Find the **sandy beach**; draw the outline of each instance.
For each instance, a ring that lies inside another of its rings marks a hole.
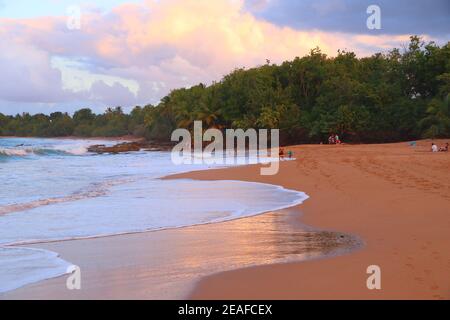
[[[194,299],[423,299],[450,299],[450,253],[448,249],[450,242],[450,153],[429,153],[431,141],[421,141],[415,149],[406,143],[378,145],[332,146],[303,146],[291,148],[298,159],[294,162],[284,162],[278,175],[270,177],[260,177],[256,168],[243,168],[214,172],[199,172],[188,176],[198,179],[237,179],[275,183],[291,189],[301,189],[312,197],[302,205],[302,222],[312,226],[359,235],[364,241],[366,246],[361,250],[349,255],[322,260],[252,268],[218,274],[204,279],[190,297]],[[382,290],[368,290],[366,284],[366,268],[371,265],[377,265],[381,268]],[[434,141],[440,145],[446,141]]]
[[[268,183],[306,192],[311,198],[304,203],[289,209],[228,222],[161,231],[102,238],[39,244],[34,246],[58,252],[63,258],[81,267],[83,280],[81,291],[68,291],[65,286],[66,276],[27,286],[0,296],[3,299],[96,299],[153,299],[176,298],[207,299],[450,299],[450,214],[449,153],[429,153],[430,141],[421,141],[416,148],[404,143],[377,145],[308,145],[286,148],[294,152],[296,161],[282,161],[279,173],[274,176],[259,176],[259,165],[187,173],[168,177],[207,180],[242,180]],[[368,290],[366,284],[366,268],[371,265],[380,265],[382,276],[382,290]],[[353,235],[362,240],[364,246],[355,250],[347,250],[354,241]]]

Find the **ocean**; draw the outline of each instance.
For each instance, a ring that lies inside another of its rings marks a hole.
[[[177,228],[201,224],[220,222],[259,214],[296,205],[308,198],[306,194],[267,184],[231,181],[161,180],[166,175],[188,171],[212,169],[219,166],[202,164],[174,165],[169,152],[138,152],[112,155],[108,154],[98,155],[87,152],[87,147],[94,144],[114,145],[116,141],[30,138],[0,138],[0,293],[12,290],[33,283],[65,274],[72,262],[63,260],[54,252],[27,248],[26,244],[74,239],[78,239]]]

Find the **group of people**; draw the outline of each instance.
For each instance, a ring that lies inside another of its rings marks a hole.
[[[434,152],[448,152],[449,147],[449,143],[447,143],[439,148],[435,143],[432,143],[431,151]]]
[[[280,148],[279,153],[279,157],[280,159],[284,159],[286,155],[285,156],[285,152],[283,148]],[[288,152],[287,150],[287,156],[290,160],[293,156],[293,153],[290,149]]]
[[[340,144],[342,143],[338,135],[336,134],[332,134],[328,139],[328,144]]]

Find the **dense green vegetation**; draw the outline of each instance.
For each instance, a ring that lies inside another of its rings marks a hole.
[[[419,37],[414,36],[406,50],[393,49],[386,54],[376,54],[370,57],[357,58],[353,52],[341,51],[333,58],[328,57],[317,48],[311,51],[309,55],[276,65],[269,62],[265,65],[247,70],[238,69],[208,87],[202,84],[193,87],[174,90],[156,106],[135,107],[130,114],[124,114],[121,108],[108,109],[104,114],[96,115],[89,109],[80,109],[71,118],[68,114],[56,112],[48,116],[44,114],[7,116],[0,114],[0,134],[26,136],[116,136],[132,134],[158,140],[168,140],[172,131],[176,128],[192,129],[194,120],[202,120],[205,128],[280,128],[282,143],[317,142],[324,141],[331,132],[338,133],[345,142],[382,142],[417,139],[423,137],[450,137],[450,42],[441,47],[433,43],[424,44]]]
[[[0,135],[4,135],[50,137],[77,136],[82,137],[91,137],[95,136],[114,137],[122,136],[132,134],[139,136],[144,136],[146,131],[144,124],[144,112],[148,113],[148,109],[153,108],[151,105],[144,108],[135,107],[130,114],[125,114],[120,107],[112,108],[108,108],[104,114],[96,115],[88,108],[81,109],[75,112],[72,117],[66,113],[56,112],[50,114],[49,116],[42,114],[31,115],[27,113],[14,116],[6,116],[0,113]]]

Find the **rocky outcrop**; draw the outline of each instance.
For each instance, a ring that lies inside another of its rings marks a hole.
[[[99,145],[93,145],[88,148],[89,152],[100,154],[108,153],[113,154],[133,152],[144,150],[145,151],[170,151],[174,145],[171,143],[157,143],[146,141],[135,141],[133,142],[125,142],[117,144],[113,146]]]
[[[141,143],[141,147],[146,151],[171,151],[173,147],[175,144],[172,142],[165,142],[167,143],[158,142],[146,141]]]
[[[135,151],[139,151],[141,150],[141,146],[136,142],[126,142],[118,144],[117,144],[113,146],[97,145],[90,146],[88,149],[89,152],[101,154],[106,153],[110,153],[114,154],[121,153],[125,153]]]

